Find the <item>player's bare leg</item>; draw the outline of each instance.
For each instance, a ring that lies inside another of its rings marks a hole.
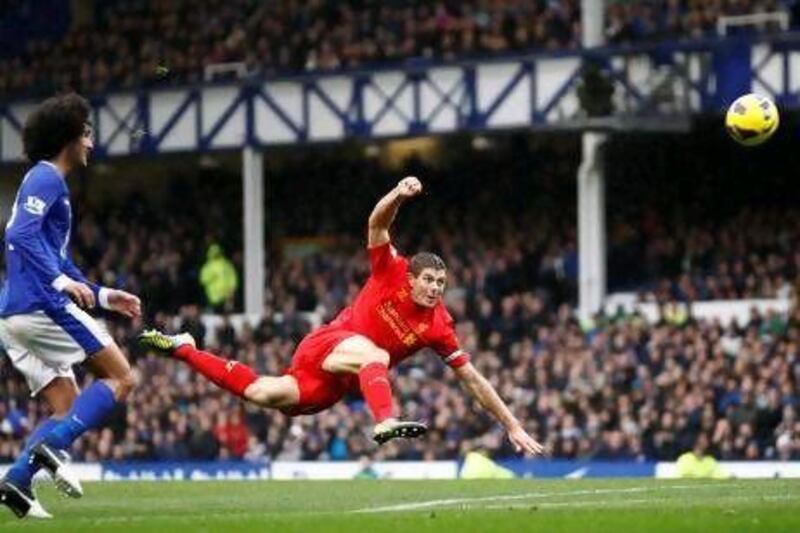
[[[81,434],[88,429],[84,421],[72,423],[73,427],[64,427],[56,440],[50,435],[32,449],[31,455],[33,463],[49,471],[58,489],[67,496],[77,498],[83,496],[83,489],[75,472],[70,468],[65,448]],[[105,395],[109,396],[106,400],[107,406],[105,412],[97,415],[100,419],[104,418],[117,402],[125,401],[135,385],[133,374],[128,362],[117,345],[112,343],[90,357],[86,363],[101,382],[94,385],[101,385]]]
[[[116,344],[108,346],[87,360],[87,364],[94,375],[98,378],[103,380],[113,392],[117,402],[124,402],[135,387],[135,379],[130,364]]]
[[[249,367],[235,361],[225,359],[196,349],[194,340],[189,334],[167,335],[155,330],[148,330],[139,335],[139,342],[143,345],[168,354],[187,363],[218,386],[262,407],[283,409],[296,406],[300,400],[299,388],[294,376],[288,375],[279,377],[259,376]],[[323,369],[334,374],[348,373],[358,375],[362,392],[376,420],[373,436],[374,440],[380,444],[395,438],[411,438],[423,435],[427,429],[425,425],[417,422],[399,421],[393,415],[391,388],[387,375],[389,355],[365,337],[354,336],[340,342],[323,363]]]
[[[167,335],[155,330],[148,330],[139,335],[139,342],[143,345],[171,355],[187,362],[217,385],[261,407],[283,409],[298,405],[300,396],[299,388],[294,377],[287,375],[278,377],[272,376],[258,376],[252,369],[235,361],[223,359],[209,353],[200,351],[195,348],[195,341],[189,334]],[[186,357],[191,357],[193,361],[188,361]]]
[[[51,418],[60,419],[64,417],[69,411],[72,405],[79,394],[79,390],[74,380],[67,377],[56,377],[38,393],[37,398],[43,399],[50,408],[52,412]]]
[[[283,409],[295,406],[299,403],[300,394],[298,385],[296,380],[293,376],[287,375],[278,377],[272,376],[261,376],[246,388],[242,397],[251,402],[262,407],[269,408]]]
[[[323,361],[322,368],[328,372],[335,374],[345,373],[358,375],[360,388],[376,422],[373,431],[373,438],[379,445],[396,438],[415,438],[424,435],[427,430],[426,426],[418,422],[398,420],[394,415],[391,384],[388,378],[388,368],[390,361],[389,353],[379,347],[366,337],[359,335],[354,335],[340,342]]]

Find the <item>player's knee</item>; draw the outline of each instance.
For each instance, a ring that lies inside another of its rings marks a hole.
[[[281,402],[281,392],[279,388],[274,386],[273,380],[263,377],[250,384],[245,390],[243,396],[248,400],[262,407],[269,408],[274,407]]]
[[[376,363],[386,365],[384,366],[389,366],[390,360],[390,354],[385,350],[378,348],[369,351],[365,355],[364,360],[361,366],[362,368],[367,365]]]
[[[260,379],[255,381],[245,388],[243,395],[244,399],[263,407],[270,407],[271,394],[269,388],[264,385],[263,380]]]
[[[295,382],[285,376],[280,378],[268,376],[262,376],[257,380],[250,384],[245,390],[243,395],[246,400],[265,408],[277,408],[289,406],[296,404],[299,398],[299,391]]]
[[[114,390],[117,401],[121,402],[126,401],[136,386],[136,382],[134,374],[130,369],[127,372],[119,376],[114,379]]]

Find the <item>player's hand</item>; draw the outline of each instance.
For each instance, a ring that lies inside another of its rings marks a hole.
[[[89,286],[84,283],[76,281],[71,281],[66,285],[64,286],[63,291],[72,299],[75,304],[84,309],[89,309],[95,307],[95,297],[93,292]]]
[[[113,289],[108,289],[108,302],[110,309],[127,317],[132,318],[138,318],[141,314],[141,301],[137,296],[121,290]]]
[[[541,455],[545,453],[545,448],[535,440],[520,426],[517,426],[509,430],[508,435],[510,442],[514,445],[515,449],[518,453],[525,453],[531,455]]]
[[[401,180],[398,184],[396,189],[399,196],[404,199],[410,198],[419,194],[422,192],[422,184],[416,177],[410,176]]]

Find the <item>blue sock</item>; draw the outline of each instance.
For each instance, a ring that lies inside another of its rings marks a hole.
[[[87,431],[101,426],[104,421],[117,404],[113,392],[105,382],[97,380],[77,397],[69,412],[43,439],[46,444],[62,450],[68,449],[77,438]]]
[[[43,421],[35,428],[26,441],[25,446],[16,460],[6,473],[6,479],[12,482],[19,488],[26,489],[30,487],[33,476],[36,472],[36,468],[30,463],[30,450],[37,444],[59,423],[59,419],[48,418]]]

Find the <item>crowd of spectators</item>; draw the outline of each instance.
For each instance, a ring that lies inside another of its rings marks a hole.
[[[469,233],[469,225],[463,235],[437,231],[435,249],[441,250],[450,266],[450,287],[447,299],[463,346],[532,432],[545,441],[555,457],[610,459],[672,459],[688,448],[699,433],[707,434],[717,456],[728,459],[795,458],[800,454],[800,421],[796,421],[799,314],[788,320],[776,315],[753,315],[747,324],[725,324],[703,321],[647,323],[638,315],[599,316],[593,324],[578,323],[568,303],[560,303],[556,291],[564,261],[547,255],[548,245],[533,245],[544,254],[537,263],[528,257],[527,244],[513,231],[493,245]],[[369,441],[370,418],[361,400],[355,397],[318,416],[294,419],[244,406],[180,364],[138,350],[132,343],[133,334],[142,324],[109,321],[112,332],[134,362],[140,386],[107,429],[86,436],[74,451],[80,460],[257,458],[286,459],[351,459],[374,454],[379,458],[451,459],[470,449],[484,449],[499,457],[512,454],[500,428],[478,409],[434,355],[423,354],[399,369],[395,383],[396,397],[406,416],[426,420],[433,430],[426,439],[374,450]],[[261,373],[278,374],[287,365],[298,340],[312,327],[308,312],[326,320],[351,300],[367,273],[366,255],[354,239],[351,247],[288,260],[271,272],[264,321],[237,332],[228,320],[213,332],[210,349],[253,366]],[[108,277],[116,265],[125,265],[126,273],[113,275],[134,290],[138,285],[148,311],[147,323],[173,330],[189,330],[202,340],[206,335],[199,305],[177,306],[180,298],[201,300],[202,296],[184,277],[182,251],[174,247],[175,233],[145,235],[147,227],[136,229],[137,218],[124,225],[119,218],[105,230],[83,219],[78,239],[85,244],[96,231],[106,243],[118,232],[128,243],[121,256],[100,256]],[[26,388],[5,357],[1,359],[0,418],[5,435],[0,440],[0,460],[12,456],[26,429],[44,414],[42,403],[26,399]]]
[[[576,138],[527,144],[518,140],[482,153],[458,145],[446,148],[450,160],[435,165],[411,159],[402,170],[388,169],[378,161],[336,150],[319,150],[310,158],[298,153],[276,161],[270,170],[267,213],[269,291],[273,296],[266,311],[292,306],[305,313],[322,309],[323,320],[342,307],[365,277],[364,262],[342,263],[344,257],[363,257],[363,227],[373,203],[403,174],[420,175],[426,186],[424,198],[405,207],[393,233],[399,247],[406,250],[431,249],[441,254],[448,264],[452,293],[485,296],[492,300],[533,287],[551,310],[563,303],[576,304],[578,267],[574,183]],[[609,207],[608,242],[609,291],[636,291],[640,300],[660,302],[793,297],[800,279],[800,211],[790,205],[748,206],[744,203],[729,213],[713,213],[698,189],[692,192],[699,207],[684,206],[684,213],[662,209],[654,201],[625,213],[616,204],[632,205],[643,194],[628,177],[623,190],[614,190]],[[241,201],[238,175],[218,170],[205,170],[196,178],[174,179],[168,189],[150,196],[138,195],[110,202],[104,195],[96,206],[83,197],[86,186],[72,186],[79,210],[73,248],[78,263],[86,265],[89,276],[112,286],[125,286],[143,297],[149,319],[157,311],[174,314],[186,303],[196,303],[206,310],[239,310],[243,299],[241,285],[229,303],[208,302],[199,275],[211,245],[220,244],[242,280]],[[739,201],[733,185],[739,178],[722,173],[711,187],[726,186],[729,202]],[[640,186],[660,192],[687,186],[675,179],[656,184],[644,179]],[[699,210],[700,216],[687,216],[686,210]]]
[[[297,343],[317,320],[327,320],[351,300],[369,272],[363,244],[364,223],[376,199],[402,174],[418,174],[425,184],[425,196],[405,206],[392,233],[401,251],[431,249],[442,254],[449,267],[448,303],[464,348],[534,434],[547,443],[555,457],[669,460],[689,448],[700,433],[707,436],[718,458],[800,458],[800,434],[796,389],[800,314],[754,313],[745,324],[669,318],[651,325],[637,314],[600,315],[588,323],[573,317],[576,278],[574,191],[577,140],[568,136],[554,140],[514,137],[482,152],[449,144],[436,164],[412,157],[401,170],[389,170],[376,160],[348,155],[347,146],[270,158],[268,233],[272,248],[263,321],[238,331],[227,318],[219,327],[206,326],[199,316],[209,308],[198,278],[208,247],[217,241],[241,271],[241,202],[238,180],[220,168],[201,169],[199,177],[181,160],[165,190],[92,198],[92,178],[70,182],[77,219],[72,252],[93,279],[142,295],[145,321],[128,323],[108,317],[110,330],[133,363],[140,385],[106,430],[87,435],[74,451],[80,460],[219,458],[352,459],[367,454],[382,458],[455,458],[468,449],[484,449],[499,457],[512,454],[501,430],[460,390],[451,373],[432,354],[421,354],[396,371],[396,400],[406,416],[427,421],[433,430],[426,439],[374,449],[369,440],[370,419],[361,400],[353,397],[321,415],[294,419],[242,405],[178,363],[139,350],[131,339],[143,325],[190,331],[214,351],[254,366],[260,373],[279,374],[288,363]],[[758,205],[745,167],[742,176],[724,172],[725,202],[711,202],[701,191],[722,189],[698,177],[703,168],[682,147],[662,138],[658,148],[681,153],[696,173],[683,176],[669,165],[649,165],[674,179],[647,175],[627,148],[624,191],[609,172],[609,264],[621,279],[634,279],[644,299],[694,301],[710,298],[795,297],[800,261],[800,212],[791,204]],[[28,429],[46,413],[41,402],[28,400],[26,386],[5,357],[0,357],[0,462],[14,455]],[[791,165],[779,160],[758,184],[762,190],[775,186],[767,177],[791,172]],[[668,211],[642,189],[680,209]],[[666,191],[692,198],[691,202],[673,202]],[[240,310],[241,293],[222,311]],[[773,187],[784,197],[793,190],[784,185]],[[307,237],[294,247],[291,237]],[[654,159],[641,147],[642,159]]]
[[[799,192],[787,170],[764,169],[761,191],[774,191],[760,206],[752,177],[764,160],[775,159],[776,168],[781,166],[783,145],[745,164],[733,160],[730,169],[719,165],[717,158],[729,157],[716,146],[693,146],[694,139],[674,143],[668,138],[660,140],[657,152],[680,153],[687,168],[677,167],[651,148],[631,147],[626,140],[611,146],[608,182],[608,262],[609,292],[636,291],[642,300],[657,302],[791,297],[800,279],[800,213],[789,199]],[[527,143],[518,138],[484,152],[444,147],[451,160],[434,166],[412,161],[401,173],[422,176],[427,190],[423,199],[406,207],[394,234],[403,249],[436,249],[448,261],[452,283],[495,298],[533,284],[552,308],[564,302],[575,304],[578,265],[575,203],[578,138],[568,137]],[[286,235],[340,234],[344,229],[352,238],[335,244],[356,253],[362,244],[363,226],[372,204],[397,177],[374,161],[322,154],[285,165],[280,171],[290,176],[275,194],[277,199],[307,196],[326,199],[323,205],[277,201],[271,229]],[[336,295],[347,295],[352,277],[338,280],[326,275],[327,267],[324,257],[318,259],[321,279],[313,272],[300,273],[298,263],[289,261],[286,268],[297,279],[307,279],[312,287],[324,283]],[[303,310],[311,310],[317,302],[305,296]],[[340,299],[326,306],[336,308],[342,304]],[[639,159],[646,168],[636,165],[632,152]]]
[[[532,291],[506,295],[498,303],[480,295],[477,310],[471,310],[466,297],[450,300],[462,345],[531,432],[547,443],[554,457],[614,460],[672,460],[690,447],[699,434],[707,435],[716,456],[725,459],[795,459],[800,457],[800,422],[797,418],[798,343],[800,312],[788,318],[755,312],[746,324],[730,324],[691,320],[679,325],[665,321],[650,326],[637,314],[601,317],[590,327],[580,325],[566,305],[552,312]],[[132,360],[140,386],[106,429],[88,435],[73,449],[77,460],[146,460],[239,458],[283,460],[354,459],[367,455],[380,459],[453,459],[472,449],[486,450],[497,458],[513,455],[501,428],[480,410],[433,353],[420,354],[397,370],[394,387],[403,415],[429,422],[432,431],[425,439],[374,449],[369,440],[370,418],[361,399],[354,397],[319,415],[292,419],[243,405],[178,362],[140,351],[132,344],[132,331],[141,325],[110,324],[114,334]],[[238,332],[226,321],[215,332],[212,350],[252,365],[258,372],[277,374],[287,365],[298,338],[311,326],[302,315],[286,310]],[[44,414],[42,403],[25,399],[26,388],[4,357],[2,364],[0,415],[0,460],[12,457],[28,427]],[[202,339],[204,328],[196,307],[186,306],[177,318],[158,315],[156,325],[174,330],[189,330]]]
[[[221,245],[224,253],[241,273],[242,266],[241,241],[241,196],[237,188],[231,186],[232,175],[202,169],[190,176],[178,166],[173,171],[168,185],[148,192],[134,192],[111,201],[102,193],[94,200],[90,199],[92,183],[74,182],[70,184],[73,201],[82,206],[76,214],[76,226],[72,240],[73,257],[82,265],[90,278],[109,286],[124,287],[142,297],[149,318],[157,311],[175,314],[183,303],[201,303],[209,312],[214,310],[214,302],[209,303],[203,289],[201,273],[209,248]],[[227,305],[228,310],[235,310],[241,301],[241,294],[237,294],[236,299]],[[97,209],[93,208],[94,202],[99,202]]]
[[[650,281],[636,287],[641,300],[662,302],[672,300],[686,301],[773,298],[787,299],[796,294],[800,277],[800,254],[797,250],[800,242],[800,212],[792,209],[757,209],[744,210],[723,224],[703,224],[684,226],[660,223],[652,213],[640,221],[638,239],[645,239],[646,245],[639,249],[637,260],[642,261],[639,274]],[[628,253],[626,232],[630,229],[624,226],[618,228],[619,248],[613,251],[619,256]]]
[[[247,73],[267,75],[391,64],[411,60],[448,60],[500,53],[578,48],[580,44],[580,0],[437,1],[399,0],[384,2],[365,0],[335,1],[330,0],[266,2],[248,0],[160,1],[152,0],[95,1],[94,17],[76,20],[69,31],[26,40],[24,52],[0,59],[0,96],[42,95],[67,88],[87,93],[113,89],[203,81],[205,65],[240,62]],[[782,10],[793,2],[777,0],[610,0],[607,4],[606,38],[612,45],[652,40],[697,38],[713,34],[719,16]],[[33,9],[28,3],[17,2],[19,8]]]

